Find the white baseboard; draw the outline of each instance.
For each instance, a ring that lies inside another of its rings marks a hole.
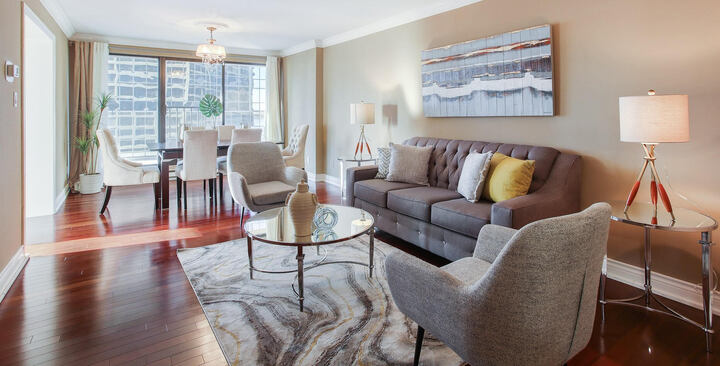
[[[653,292],[661,296],[701,310],[703,309],[702,296],[702,286],[681,280],[655,272],[651,272]],[[608,258],[607,263],[607,276],[612,279],[640,289],[644,289],[644,269],[639,267]],[[713,314],[720,315],[720,293],[714,290],[712,299],[713,309]]]
[[[24,253],[24,248],[21,246],[5,267],[0,273],[0,303],[3,299],[27,262],[29,258]]]
[[[70,191],[69,186],[66,185],[61,193],[55,198],[54,207],[54,212],[57,213],[60,208],[65,201],[68,196],[69,192]]]
[[[332,176],[324,174],[317,174],[309,172],[306,172],[308,176],[308,180],[315,183],[320,182],[324,182],[328,184],[333,185],[337,187],[340,187],[339,178]]]

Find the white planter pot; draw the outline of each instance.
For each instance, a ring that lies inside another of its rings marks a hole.
[[[89,175],[80,174],[79,181],[79,185],[78,189],[81,194],[91,194],[100,192],[103,182],[102,175],[98,173]]]

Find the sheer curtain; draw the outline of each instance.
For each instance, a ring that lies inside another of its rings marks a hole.
[[[99,113],[99,107],[98,100],[101,95],[107,92],[107,75],[109,51],[108,44],[103,42],[93,42],[92,49],[93,56],[92,61],[93,65],[92,69],[93,95],[93,109]],[[98,146],[97,163],[97,172],[103,174],[103,165],[102,156],[99,151],[99,147]],[[104,128],[104,122],[99,120],[97,129]]]
[[[280,65],[277,57],[272,56],[268,56],[266,63],[266,81],[267,85],[266,90],[266,107],[264,136],[263,140],[267,141],[278,142],[282,141],[280,97]]]

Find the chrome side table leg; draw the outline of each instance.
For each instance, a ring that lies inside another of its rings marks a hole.
[[[645,281],[644,285],[645,291],[645,303],[646,307],[650,307],[650,300],[652,291],[651,278],[651,255],[650,232],[650,228],[646,227],[644,229],[644,255],[645,269],[644,267]]]
[[[374,261],[374,236],[375,228],[371,227],[369,231],[369,266],[368,264],[369,270],[369,277],[371,277],[371,279],[373,275]]]
[[[252,246],[253,246],[252,242],[252,238],[249,236],[247,236],[247,246],[249,262],[249,265],[250,279],[253,279],[253,259]]]
[[[705,326],[706,348],[707,352],[712,352],[712,303],[713,277],[711,271],[711,246],[713,245],[710,232],[702,232],[700,243],[702,246],[702,279],[703,305]]]
[[[303,301],[304,303],[304,268],[303,270],[304,260],[303,247],[301,244],[298,248],[297,257],[296,257],[298,264],[298,297],[300,309],[300,312],[303,312],[304,306]]]
[[[606,321],[605,320],[605,299],[606,301],[605,293],[607,274],[607,255],[604,255],[601,273],[600,286],[600,296],[601,318],[602,322]]]

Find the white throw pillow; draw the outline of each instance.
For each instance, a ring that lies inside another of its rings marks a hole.
[[[464,196],[469,202],[478,202],[482,194],[487,175],[490,167],[490,163],[492,156],[492,152],[480,153],[473,151],[465,159],[457,187],[457,192]]]
[[[428,178],[428,164],[434,146],[420,147],[396,144],[390,144],[391,152],[389,171],[386,180],[391,181],[402,182],[423,185],[429,185]]]
[[[391,152],[389,147],[379,147],[377,150],[377,159],[378,171],[375,177],[377,179],[386,179],[389,171],[389,166],[390,162]]]

